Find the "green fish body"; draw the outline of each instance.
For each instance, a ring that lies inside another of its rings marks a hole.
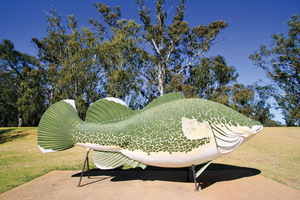
[[[125,166],[125,168],[140,167],[144,168],[148,165],[163,167],[184,167],[201,164],[212,160],[230,152],[235,149],[262,129],[262,125],[259,122],[251,120],[230,108],[215,102],[196,98],[187,99],[179,93],[173,93],[160,97],[152,102],[142,110],[132,110],[125,105],[121,100],[111,98],[99,100],[92,105],[87,112],[86,121],[83,121],[77,116],[73,101],[62,101],[55,104],[48,109],[43,116],[40,122],[38,132],[38,142],[40,149],[44,152],[49,152],[67,149],[77,145],[89,148],[94,149],[94,163],[101,169],[112,169],[118,167]]]

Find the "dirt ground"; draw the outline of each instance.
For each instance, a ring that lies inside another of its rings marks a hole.
[[[91,170],[89,180],[86,173],[85,173],[81,183],[81,187],[77,187],[80,177],[80,171],[54,171],[4,193],[0,194],[0,200],[14,200],[18,199],[29,200],[33,199],[48,200],[66,200],[64,199],[79,200],[83,199],[87,200],[100,199],[108,200],[133,199],[137,199],[141,200],[146,199],[158,199],[170,200],[178,199],[182,200],[187,199],[200,199],[211,200],[220,199],[224,200],[247,199],[260,199],[258,200],[270,199],[274,200],[278,199],[300,199],[300,191],[294,189],[266,178],[252,171],[240,169],[238,170],[209,170],[204,172],[198,179],[198,183],[199,191],[195,191],[195,186],[190,173],[190,182],[187,181],[187,171],[181,171],[111,171]]]

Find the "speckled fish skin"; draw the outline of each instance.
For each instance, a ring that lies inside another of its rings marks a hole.
[[[42,152],[50,152],[64,150],[70,148],[75,144],[81,146],[94,149],[94,159],[96,166],[102,169],[111,169],[122,166],[137,167],[145,168],[147,164],[160,167],[183,167],[201,164],[213,160],[234,150],[262,129],[262,125],[258,121],[253,121],[230,108],[221,104],[212,101],[199,99],[195,98],[185,99],[183,95],[177,93],[165,95],[157,99],[141,110],[132,110],[127,107],[124,102],[114,98],[100,100],[96,102],[89,108],[85,122],[79,118],[74,107],[75,103],[69,100],[59,102],[51,106],[43,115],[38,128],[38,144]]]
[[[210,101],[199,99],[181,99],[160,105],[148,110],[143,111],[124,120],[106,124],[97,124],[85,123],[77,127],[74,131],[73,136],[75,140],[75,143],[92,143],[104,146],[119,146],[125,149],[132,150],[141,150],[149,154],[152,152],[167,152],[171,153],[178,152],[188,152],[194,149],[209,143],[212,138],[206,137],[195,139],[188,139],[184,134],[182,130],[182,117],[193,119],[199,122],[207,122],[210,124],[225,126],[245,126],[250,128],[254,125],[258,125],[258,123],[250,120],[246,117],[223,105]]]

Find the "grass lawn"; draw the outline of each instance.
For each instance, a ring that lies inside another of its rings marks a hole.
[[[261,170],[260,171],[263,176],[284,184],[295,189],[300,190],[300,127],[265,127],[262,131],[234,151],[229,154],[219,158],[214,161],[216,163],[228,164],[236,166],[249,167]]]
[[[0,160],[0,193],[2,193],[17,186],[27,182],[48,172],[55,170],[77,170],[82,169],[83,162],[85,158],[86,153],[85,149],[77,146],[68,150],[54,153],[49,153],[45,154],[40,151],[37,145],[37,128],[0,128],[0,153],[1,151]],[[95,166],[90,161],[91,167]]]
[[[37,143],[37,128],[0,128],[0,193],[4,192],[53,170],[81,170],[86,152],[85,148],[79,147],[74,147],[68,150],[60,152],[43,154],[38,148]],[[300,128],[285,128],[265,128],[256,136],[233,152],[214,161],[216,163],[232,165],[237,166],[254,168],[260,170],[262,175],[266,177],[282,183],[296,189],[300,190]],[[95,168],[92,159],[90,155],[90,168]]]

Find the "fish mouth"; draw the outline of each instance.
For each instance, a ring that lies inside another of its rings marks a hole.
[[[253,133],[255,134],[259,132],[263,129],[263,125],[255,125],[251,128],[252,132]]]

